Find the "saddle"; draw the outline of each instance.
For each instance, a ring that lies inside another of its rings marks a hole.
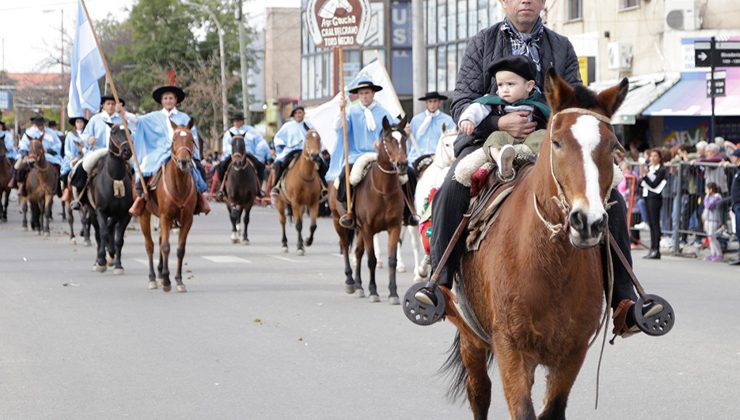
[[[413,167],[416,173],[418,178],[420,178],[422,173],[433,163],[434,159],[434,155],[429,154],[418,157],[413,163]]]

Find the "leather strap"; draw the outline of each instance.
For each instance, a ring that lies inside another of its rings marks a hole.
[[[631,266],[622,252],[612,235],[609,235],[609,239],[611,247],[614,250],[620,261],[628,273],[637,291],[640,296],[644,296],[646,294],[644,290],[638,280]]]

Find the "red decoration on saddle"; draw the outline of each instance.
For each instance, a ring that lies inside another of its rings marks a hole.
[[[430,255],[430,242],[432,231],[432,217],[430,217],[420,223],[419,228],[422,239],[422,244],[424,248],[426,255]],[[429,195],[427,200],[426,209],[431,209],[433,199],[438,191],[438,188],[432,188]]]
[[[472,174],[471,179],[471,197],[477,196],[480,191],[486,185],[488,177],[491,171],[485,167],[481,167]]]

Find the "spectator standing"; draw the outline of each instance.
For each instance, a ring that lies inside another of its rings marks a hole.
[[[722,197],[719,193],[717,184],[713,182],[707,182],[705,190],[705,199],[704,204],[705,208],[702,215],[705,232],[709,240],[709,246],[710,254],[703,259],[705,260],[717,262],[723,261],[723,254],[720,243],[717,238],[718,231],[722,223],[721,206]]]
[[[660,223],[660,217],[662,205],[662,193],[667,183],[667,174],[665,169],[660,151],[656,149],[652,149],[649,154],[649,165],[647,168],[643,166],[641,169],[643,175],[641,184],[647,208],[648,224],[650,228],[650,232],[651,240],[649,253],[642,258],[649,259],[660,259],[660,241],[662,233]]]

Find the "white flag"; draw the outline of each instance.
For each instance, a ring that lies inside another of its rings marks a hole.
[[[96,45],[95,38],[90,25],[85,14],[80,0],[78,0],[77,17],[74,42],[71,54],[71,73],[67,111],[70,117],[84,116],[84,108],[96,113],[100,106],[100,92],[98,84],[98,80],[106,74],[102,59]]]

